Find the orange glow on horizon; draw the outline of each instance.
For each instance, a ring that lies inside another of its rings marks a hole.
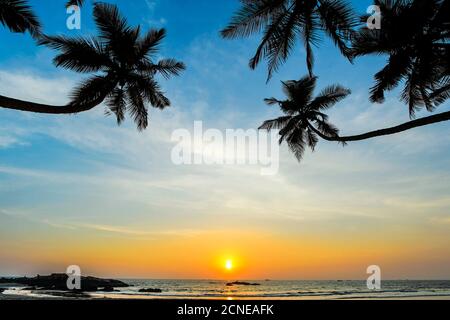
[[[300,236],[273,234],[262,232],[234,230],[226,230],[206,232],[200,235],[184,236],[163,236],[157,241],[139,236],[126,236],[109,233],[107,239],[104,233],[85,232],[81,238],[78,230],[60,230],[49,228],[40,232],[35,231],[34,236],[39,236],[42,245],[53,250],[38,250],[31,240],[27,245],[14,251],[1,250],[5,243],[0,243],[0,260],[17,261],[19,265],[24,267],[16,273],[33,275],[37,268],[40,273],[63,272],[68,265],[76,264],[81,267],[84,274],[104,277],[131,278],[250,280],[265,279],[354,279],[365,278],[367,266],[375,262],[382,266],[389,278],[416,276],[413,272],[407,274],[406,264],[411,263],[439,271],[441,259],[424,263],[418,260],[418,252],[439,257],[437,253],[446,251],[448,243],[444,241],[436,234],[427,238],[435,237],[438,248],[431,250],[424,245],[411,248],[411,240],[406,237],[400,242],[397,236],[380,239],[377,234],[360,234],[358,242],[351,242],[347,235],[338,237],[310,235],[306,234]],[[23,234],[23,238],[32,240],[31,234]]]

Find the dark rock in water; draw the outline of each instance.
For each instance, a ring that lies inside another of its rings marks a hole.
[[[4,288],[0,288],[0,293],[2,293],[7,289]]]
[[[155,288],[150,288],[146,289],[140,289],[139,292],[142,293],[161,293],[162,291],[161,289]]]
[[[72,291],[98,291],[98,288],[107,288],[124,287],[128,287],[129,285],[121,281],[112,279],[104,279],[92,277],[81,277],[81,290],[68,290],[67,285],[68,274],[52,274],[48,276],[42,276],[38,275],[32,278],[25,277],[17,278],[0,278],[0,283],[10,283],[23,285],[40,288],[38,290],[49,290]]]
[[[236,281],[234,282],[230,282],[225,285],[228,286],[241,285],[248,286],[256,286],[261,284],[257,283],[252,283],[240,281]]]

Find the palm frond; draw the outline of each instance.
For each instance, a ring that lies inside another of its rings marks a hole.
[[[149,63],[144,63],[139,71],[147,72],[151,75],[154,75],[158,73],[162,75],[164,78],[168,79],[172,76],[179,76],[182,71],[186,69],[185,64],[174,59],[161,59],[157,64]]]
[[[310,104],[310,110],[320,111],[321,110],[326,110],[330,108],[340,101],[347,97],[347,96],[351,94],[351,90],[339,85],[333,85],[325,88]]]
[[[284,11],[280,11],[273,17],[273,21],[266,26],[263,37],[254,55],[249,62],[249,67],[254,70],[258,65],[262,58],[266,58],[269,54],[272,48],[273,49],[276,42],[276,33],[279,29],[282,24],[283,20],[288,19],[288,12]]]
[[[407,76],[407,74],[410,70],[411,64],[412,62],[408,52],[403,50],[398,52],[391,55],[386,66],[380,71],[375,75],[375,85],[370,89],[371,94],[370,99],[373,102],[381,103],[384,102],[384,92],[392,89],[396,87],[403,78]]]
[[[310,77],[314,77],[313,76],[314,54],[313,53],[312,46],[316,46],[320,39],[317,32],[319,25],[315,18],[315,15],[311,11],[302,15],[303,21],[303,25],[300,26],[304,29],[302,35],[305,48],[306,52],[306,58],[307,66]]]
[[[134,89],[139,91],[146,100],[150,102],[152,106],[156,108],[163,109],[171,105],[170,100],[165,96],[157,82],[154,79],[136,74],[131,74],[128,79],[130,84]]]
[[[310,103],[316,84],[317,77],[312,77],[306,76],[297,81],[296,80],[284,81],[282,83],[282,88],[287,97],[298,105],[301,106],[305,106]]]
[[[284,128],[290,120],[293,117],[289,116],[285,116],[270,120],[264,121],[264,123],[257,129],[262,130],[268,130],[268,131],[276,129],[280,130]]]
[[[446,83],[448,84],[444,85],[430,94],[429,98],[435,105],[439,105],[443,103],[447,100],[450,99],[450,83]]]
[[[268,72],[267,81],[269,81],[274,73],[278,70],[279,66],[285,62],[289,56],[295,45],[295,41],[300,31],[301,26],[298,22],[301,17],[301,10],[296,6],[291,14],[287,14],[281,19],[277,23],[276,27],[272,29],[269,38],[268,45],[264,53],[264,57],[267,59],[268,65]],[[310,35],[313,35],[313,29]]]
[[[94,6],[94,13],[93,13],[95,22],[100,32],[100,37],[108,41],[110,41],[125,33],[131,31],[126,19],[121,15],[117,6],[110,4],[97,2]]]
[[[323,134],[329,137],[338,137],[339,135],[339,131],[335,126],[330,123],[326,121],[316,120],[315,122],[317,126],[317,129]]]
[[[280,136],[279,141],[280,144],[288,138],[294,131],[298,130],[302,131],[303,122],[302,124],[303,120],[302,117],[298,116],[292,116],[283,128],[280,128],[280,133],[279,131]]]
[[[138,130],[143,130],[147,128],[148,124],[148,112],[145,106],[142,94],[137,88],[133,86],[129,86],[127,91],[128,97],[128,109],[130,114],[133,118],[137,126]]]
[[[82,37],[69,38],[65,36],[42,36],[38,43],[62,52],[53,59],[54,64],[58,67],[61,67],[73,70],[77,72],[95,72],[105,67],[112,65],[112,63],[104,47],[103,43],[94,38]]]
[[[268,98],[264,99],[265,103],[268,105],[273,105],[277,104],[279,105],[283,102],[273,97],[270,98]]]
[[[143,58],[149,55],[155,54],[160,48],[161,42],[166,36],[166,31],[163,27],[163,29],[152,29],[145,34],[145,36],[137,41],[137,55],[138,59]]]
[[[350,39],[353,32],[353,28],[357,25],[357,18],[351,6],[347,1],[341,0],[328,0],[324,1],[321,1],[319,5],[318,10],[321,20],[322,27],[340,50],[342,54],[348,58],[351,58],[351,53],[347,44]]]
[[[111,78],[107,76],[94,76],[84,81],[74,89],[71,95],[71,104],[76,106],[83,107],[91,105],[97,105],[101,103],[110,93],[116,86],[116,82]]]
[[[119,125],[124,121],[125,117],[125,113],[127,105],[127,99],[125,90],[121,88],[115,88],[112,92],[107,98],[106,100],[106,104],[108,107],[110,112],[111,112],[116,116],[118,125]]]
[[[307,145],[311,148],[312,151],[315,151],[315,148],[319,140],[317,136],[313,131],[308,128],[306,132],[306,141]]]
[[[304,154],[305,148],[305,131],[303,130],[294,130],[294,131],[290,133],[286,139],[289,148],[299,162],[302,160]]]
[[[265,25],[270,24],[274,16],[281,12],[286,10],[285,6],[286,0],[276,0],[270,1],[264,0],[248,1],[244,0],[240,9],[232,18],[228,26],[221,31],[222,37],[231,39],[239,37],[247,37],[255,33],[262,31]]]
[[[10,31],[20,33],[25,33],[27,30],[33,37],[37,38],[41,33],[41,24],[30,6],[27,1],[23,0],[2,0],[0,3],[0,24],[7,27]]]

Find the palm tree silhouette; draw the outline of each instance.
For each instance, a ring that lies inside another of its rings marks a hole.
[[[394,90],[399,84],[404,83],[401,100],[408,104],[410,116],[414,117],[416,111],[424,106],[430,112],[450,97],[450,45],[448,41],[450,37],[450,0],[416,0],[412,1],[394,0],[377,0],[373,2],[380,8],[382,15],[382,26],[380,30],[370,30],[366,26],[353,35],[352,44],[352,55],[355,57],[374,54],[379,55],[387,54],[389,58],[385,67],[375,75],[375,84],[371,89],[370,101],[380,103],[384,102],[386,91]],[[366,21],[365,15],[361,20]]]
[[[301,39],[305,47],[307,64],[310,76],[314,75],[313,70],[314,59],[312,47],[317,45],[320,40],[322,31],[329,36],[344,55],[350,58],[350,54],[347,42],[357,19],[347,1],[343,0],[260,0],[249,1],[241,0],[242,6],[232,19],[230,24],[220,32],[224,38],[232,39],[240,37],[246,37],[264,30],[263,36],[254,56],[250,61],[249,65],[254,70],[262,58],[268,59],[268,81],[281,64],[286,61],[295,45],[296,40]]]
[[[339,136],[339,131],[334,125],[329,122],[328,117],[324,112],[349,95],[351,91],[339,85],[334,85],[327,87],[317,96],[313,99],[313,95],[316,85],[317,77],[306,76],[297,81],[294,80],[282,82],[283,90],[288,99],[280,100],[273,98],[264,99],[267,105],[278,105],[285,116],[270,120],[265,121],[259,128],[261,130],[270,130],[275,129],[279,130],[280,138],[279,140],[280,144],[285,141],[298,160],[300,161],[307,145],[314,151],[319,137],[327,141],[338,142],[344,145],[348,142],[364,140],[387,135],[391,135],[418,127],[440,122],[450,120],[450,111],[436,115],[410,121],[397,126],[387,128],[351,136]]]
[[[41,25],[38,19],[33,12],[31,8],[25,0],[0,0],[0,24],[9,28],[12,32],[23,33],[28,32],[34,37],[38,37],[41,32]]]
[[[41,113],[56,114],[70,114],[89,110],[105,101],[108,108],[108,112],[116,115],[119,124],[123,121],[126,111],[132,116],[139,130],[144,129],[148,126],[148,112],[146,103],[150,103],[154,107],[162,109],[170,105],[169,99],[165,96],[155,78],[158,73],[166,78],[179,74],[185,68],[184,64],[173,59],[163,59],[155,63],[154,58],[166,33],[164,29],[156,30],[151,30],[141,37],[140,32],[140,27],[130,27],[115,5],[96,3],[94,7],[94,18],[100,34],[97,38],[80,37],[70,38],[63,36],[42,36],[39,43],[60,51],[54,59],[54,65],[83,73],[96,73],[81,83],[72,93],[70,103],[64,106],[53,106],[29,102],[6,97],[0,95],[0,106],[11,109]]]
[[[328,117],[324,112],[349,95],[351,91],[339,85],[334,85],[327,87],[317,96],[313,98],[314,90],[316,86],[316,77],[306,76],[297,81],[294,80],[282,82],[284,92],[287,97],[286,101],[273,98],[264,99],[268,105],[278,105],[285,115],[276,119],[266,121],[258,128],[265,130],[279,129],[280,136],[279,143],[286,141],[290,149],[299,161],[301,160],[306,146],[310,147],[314,151],[316,145],[318,141],[318,136],[324,136],[338,139],[338,129],[328,121]]]

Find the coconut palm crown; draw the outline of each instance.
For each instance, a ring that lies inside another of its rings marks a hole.
[[[332,124],[328,121],[328,117],[324,112],[349,95],[351,91],[339,85],[328,86],[320,92],[318,96],[313,97],[314,90],[316,86],[317,77],[306,76],[297,81],[294,80],[282,82],[282,87],[287,99],[283,100],[279,100],[275,98],[269,98],[264,101],[269,105],[278,105],[285,115],[276,119],[266,121],[261,125],[259,129],[267,130],[278,129],[280,134],[279,143],[285,142],[300,162],[307,146],[314,150],[319,140],[318,136],[339,139],[339,130]]]
[[[253,70],[263,58],[268,60],[268,80],[281,64],[285,62],[293,50],[298,40],[305,46],[307,66],[311,77],[314,61],[313,46],[317,46],[323,32],[331,39],[345,56],[350,57],[347,43],[353,29],[357,24],[357,18],[348,2],[344,0],[241,0],[241,8],[236,13],[227,27],[221,31],[223,37],[229,39],[247,37],[262,32],[262,38],[254,56],[250,61],[249,65]]]
[[[370,29],[365,26],[352,36],[352,55],[356,57],[368,55],[388,55],[387,63],[375,76],[375,84],[371,89],[371,101],[380,103],[384,102],[386,92],[392,90],[401,84],[405,84],[400,97],[409,107],[410,116],[414,117],[416,111],[424,107],[430,111],[450,97],[450,1],[446,0],[375,0],[374,4],[380,8],[381,16],[381,29]],[[361,20],[366,22],[367,16],[363,16]]]
[[[148,124],[148,117],[147,102],[156,108],[163,109],[170,106],[170,102],[161,89],[155,78],[158,74],[166,78],[179,74],[185,68],[184,64],[173,59],[162,59],[155,63],[155,57],[166,34],[164,29],[157,30],[153,29],[142,36],[140,27],[130,27],[115,5],[100,3],[95,3],[94,8],[94,17],[99,33],[99,37],[81,37],[71,38],[64,36],[43,36],[39,43],[61,52],[54,58],[54,65],[82,73],[95,73],[91,77],[84,81],[72,92],[70,104],[66,107],[68,112],[76,112],[88,110],[104,101],[107,106],[107,114],[111,113],[116,116],[118,124],[123,122],[126,112],[132,117],[140,130],[145,129]]]

